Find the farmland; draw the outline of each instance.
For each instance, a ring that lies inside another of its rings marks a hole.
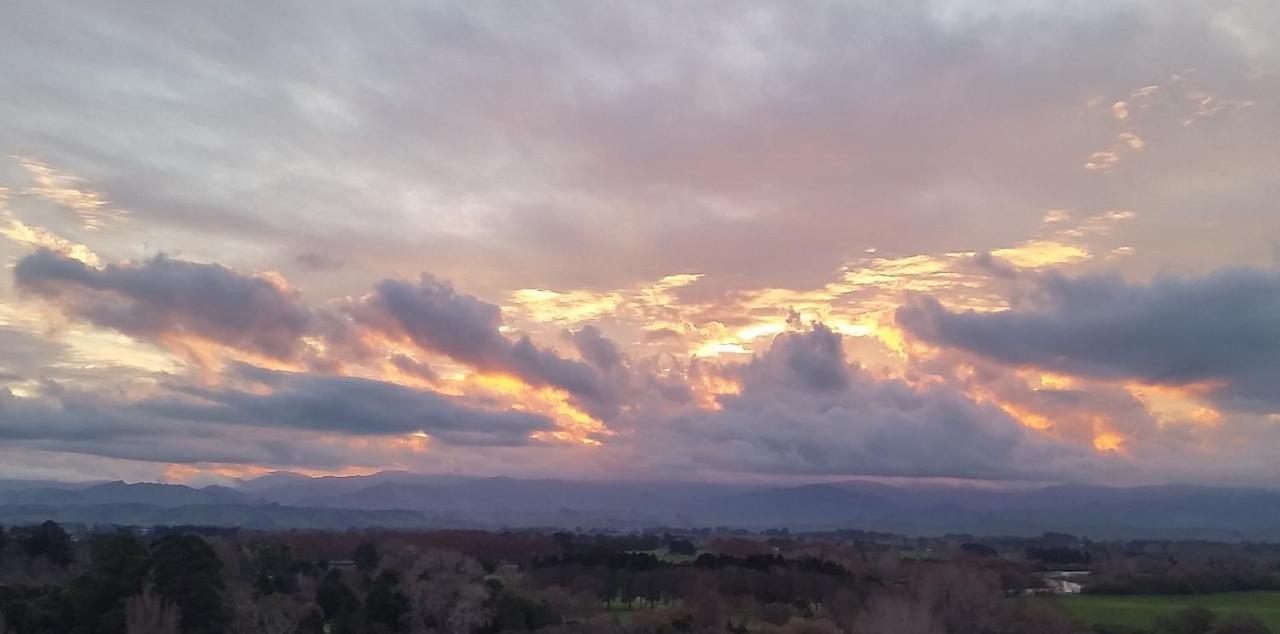
[[[1125,596],[1081,595],[1066,596],[1050,599],[1059,603],[1071,614],[1080,620],[1091,625],[1122,626],[1143,629],[1150,629],[1158,617],[1170,615],[1185,608],[1196,606],[1211,609],[1220,617],[1235,613],[1252,613],[1274,631],[1280,631],[1280,592],[1236,592],[1195,595],[1147,595]]]

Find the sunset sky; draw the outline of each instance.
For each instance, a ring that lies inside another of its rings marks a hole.
[[[221,482],[281,469],[319,475],[389,470],[536,477],[790,482],[869,477],[1008,483],[1060,482],[1274,484],[1280,476],[1280,39],[1280,5],[1273,1],[805,2],[102,3],[16,2],[0,25],[0,477]]]

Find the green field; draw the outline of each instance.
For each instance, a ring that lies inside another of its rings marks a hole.
[[[1078,619],[1092,625],[1117,625],[1150,629],[1158,616],[1170,614],[1187,607],[1198,606],[1214,610],[1220,617],[1234,613],[1251,613],[1264,622],[1271,630],[1280,634],[1280,592],[1241,592],[1195,595],[1143,595],[1135,596],[1079,595],[1063,596],[1052,598]]]

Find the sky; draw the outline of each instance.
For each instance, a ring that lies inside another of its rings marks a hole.
[[[215,483],[276,471],[347,475],[385,470],[556,478],[795,482],[863,478],[1004,484],[1055,482],[1267,485],[1280,479],[1280,50],[1280,6],[1270,0],[805,2],[329,2],[109,3],[78,1],[7,6],[0,37],[0,477]]]

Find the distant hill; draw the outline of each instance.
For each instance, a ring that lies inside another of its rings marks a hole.
[[[116,481],[75,488],[53,488],[45,487],[0,491],[0,504],[9,505],[34,504],[49,506],[69,506],[115,504],[140,504],[163,507],[171,507],[201,504],[242,504],[265,503],[265,501],[235,489],[217,486],[194,488],[183,485],[151,483],[140,483],[132,484]]]
[[[698,523],[729,526],[756,527],[826,527],[851,526],[898,511],[901,507],[892,500],[892,489],[882,495],[855,488],[837,485],[817,484],[788,488],[752,491],[691,502],[683,506],[683,513]]]
[[[641,513],[657,508],[667,509],[680,502],[697,500],[738,491],[741,487],[688,483],[654,483],[640,482],[606,483],[557,480],[522,480],[507,478],[483,478],[447,483],[423,484],[388,481],[325,499],[315,500],[321,506],[347,508],[482,511],[500,510],[539,511],[550,509],[607,510]],[[264,495],[270,497],[271,491],[263,491]]]
[[[333,530],[376,527],[389,528],[475,528],[468,523],[411,511],[363,511],[265,505],[212,504],[165,507],[142,504],[118,503],[112,504],[69,506],[27,505],[0,505],[0,523],[11,525],[32,524],[48,520],[71,524],[100,524],[144,526],[173,525],[236,527],[265,530],[284,529],[326,529]]]
[[[239,525],[260,528],[426,527],[461,526],[497,528],[511,526],[609,527],[621,530],[665,526],[713,526],[815,530],[854,528],[923,535],[950,533],[1036,535],[1048,531],[1072,532],[1098,538],[1183,538],[1280,540],[1280,491],[1261,489],[1173,485],[1128,488],[1076,485],[1007,490],[959,486],[921,485],[902,486],[856,481],[777,487],[681,482],[590,482],[548,479],[491,478],[387,472],[361,476],[315,478],[288,472],[276,472],[229,487],[117,482],[66,484],[40,482],[0,484],[0,522],[13,524],[53,517],[82,523]]]

